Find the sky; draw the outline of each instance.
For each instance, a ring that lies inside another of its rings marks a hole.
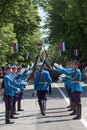
[[[44,22],[46,18],[46,14],[41,7],[38,7],[38,13],[41,18],[40,26],[43,26],[45,23]],[[47,36],[44,32],[48,31],[48,29],[40,29],[42,33],[42,38],[45,38]],[[47,47],[49,46],[45,44],[45,49],[49,48]]]
[[[40,26],[43,26],[45,23],[47,14],[46,16],[46,14],[41,7],[38,7],[38,13],[42,20],[41,19]],[[42,35],[42,37],[46,37],[47,36],[44,32],[48,31],[48,29],[41,29]]]
[[[42,20],[40,23],[41,26],[44,25],[44,21],[46,16],[46,14],[41,7],[38,7],[38,12]]]

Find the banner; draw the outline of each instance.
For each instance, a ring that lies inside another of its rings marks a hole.
[[[12,43],[12,51],[16,53],[17,51],[18,53],[18,43]]]
[[[28,60],[29,56],[29,52],[28,54],[27,50],[24,54],[24,59]]]
[[[62,42],[61,45],[61,51],[65,51],[65,42]]]
[[[75,49],[73,53],[74,53],[74,56],[78,56],[78,49]]]
[[[65,51],[65,42],[59,42],[58,45],[58,49],[61,51]]]

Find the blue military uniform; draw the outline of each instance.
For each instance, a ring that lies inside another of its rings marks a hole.
[[[68,70],[64,68],[62,68],[61,72],[65,74],[70,76],[71,90],[72,92],[77,91],[82,92],[82,86],[79,81],[81,81],[81,71],[78,69],[74,69],[71,71],[72,70]],[[76,75],[77,75],[77,76],[76,77]]]
[[[73,105],[72,102],[73,98],[72,94],[71,89],[70,77],[68,76],[62,78],[66,89],[67,94],[69,98],[70,105],[67,107],[70,107],[72,110]]]
[[[12,106],[13,98],[12,97],[16,94],[14,93],[18,90],[14,85],[14,81],[12,76],[11,73],[10,68],[11,70],[11,66],[9,64],[5,66],[6,75],[5,73],[4,78],[4,87],[5,85],[4,89],[4,93],[5,107],[5,123],[7,124],[12,123],[14,122],[10,122],[10,113]]]
[[[49,89],[49,85],[51,84],[52,80],[50,76],[49,72],[43,69],[42,69],[40,73],[40,70],[36,71],[36,73],[34,79],[34,89],[37,93],[38,101],[41,111],[42,115],[45,115],[45,109],[43,112],[43,108],[42,110],[44,104],[44,108],[46,108],[47,93]],[[43,62],[41,62],[37,64],[39,65],[37,66],[41,67],[43,64]]]
[[[20,86],[19,86],[21,91],[20,91],[18,95],[17,108],[18,111],[23,111],[23,109],[21,109],[21,102],[23,95],[25,87],[24,82],[26,81],[25,77],[26,78],[28,70],[26,70],[22,73],[20,72],[22,68],[21,67],[20,65],[17,69],[18,70],[16,78],[19,83],[21,83]]]
[[[75,60],[73,60],[72,63],[72,70],[69,70],[63,67],[61,67],[61,72],[65,74],[66,75],[70,76],[71,91],[73,95],[74,99],[75,109],[73,113],[70,114],[72,115],[76,114],[76,117],[72,119],[81,119],[81,100],[80,95],[82,91],[82,86],[80,82],[82,77],[80,69],[78,68],[80,64]]]
[[[12,75],[14,81],[14,85],[15,87],[20,89],[20,87],[22,84],[22,83],[17,81],[17,66],[15,65],[12,66],[13,71],[11,75]],[[13,97],[13,103],[11,111],[11,118],[16,118],[12,115],[16,114],[16,103],[18,99],[19,93],[21,92],[15,92],[15,95]]]

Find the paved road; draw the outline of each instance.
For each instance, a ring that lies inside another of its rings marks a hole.
[[[42,116],[40,113],[40,111],[37,102],[37,98],[36,100],[33,96],[32,98],[33,89],[33,85],[29,85],[27,86],[25,91],[23,100],[22,101],[22,108],[25,110],[19,113],[21,114],[17,115],[18,119],[14,119],[15,123],[10,125],[9,124],[5,124],[4,111],[5,107],[3,102],[0,103],[0,130],[19,130],[17,129],[24,130],[64,130],[62,129],[69,130],[87,130],[87,95],[87,83],[86,85],[82,83],[83,87],[82,100],[83,109],[82,110],[82,117],[84,117],[80,120],[72,120],[73,116],[69,116],[69,112],[70,113],[72,112],[67,111],[68,102],[68,98],[67,97],[65,88],[63,83],[53,83],[52,86],[52,95],[48,95],[48,99],[47,106],[46,116]]]

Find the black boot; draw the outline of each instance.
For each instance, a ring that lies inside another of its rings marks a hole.
[[[77,113],[77,107],[74,103],[73,105],[73,109],[72,107],[73,111],[73,112],[68,115],[76,115]]]
[[[10,119],[17,119],[19,117],[14,117],[14,111],[15,107],[14,106],[11,108]]]
[[[6,111],[5,114],[5,123],[8,124],[13,124],[15,122],[11,122],[10,119],[10,111]]]
[[[73,118],[73,120],[76,120],[81,119],[81,105],[77,107],[78,109],[77,108],[77,113],[76,117]]]
[[[41,113],[44,117],[45,114],[46,106],[46,100],[38,100],[39,105]]]
[[[40,109],[42,115],[42,105],[41,100],[38,100],[38,102]]]
[[[17,109],[19,111],[23,111],[25,110],[21,109],[21,100],[18,100],[18,103],[17,106],[18,104]]]
[[[50,84],[49,89],[49,93],[51,96],[52,93],[52,89]]]
[[[68,115],[76,115],[75,111],[73,111],[73,112]]]
[[[42,115],[44,116],[46,111],[46,100],[43,100],[43,105],[42,103],[43,107],[43,111]]]

